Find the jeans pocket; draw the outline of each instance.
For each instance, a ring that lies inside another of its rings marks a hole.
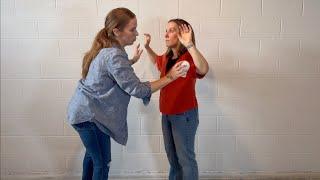
[[[184,118],[186,118],[186,122],[190,124],[192,124],[196,126],[198,126],[199,122],[199,118],[197,114],[195,113],[191,113],[189,114]]]

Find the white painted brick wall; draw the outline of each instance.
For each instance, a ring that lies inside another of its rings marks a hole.
[[[303,8],[303,0],[263,0],[262,8],[263,7],[262,15],[269,16],[301,16],[302,14]]]
[[[211,70],[203,80],[198,81],[196,89],[198,94],[200,121],[195,144],[200,174],[228,173],[296,171],[320,171],[319,119],[320,95],[320,46],[319,42],[320,28],[320,0],[211,0],[166,0],[161,2],[152,0],[1,0],[1,176],[37,176],[80,175],[84,149],[77,134],[65,121],[67,104],[80,77],[82,56],[89,48],[97,31],[102,27],[105,15],[113,8],[123,6],[131,9],[138,17],[139,42],[143,43],[143,33],[150,33],[152,37],[152,47],[159,53],[163,53],[165,49],[163,38],[167,19],[179,17],[184,18],[194,26],[198,48],[207,58]],[[155,93],[148,107],[142,105],[141,100],[134,98],[130,102],[128,114],[129,143],[124,147],[112,141],[112,157],[111,174],[116,175],[155,175],[168,172],[168,164],[164,150],[158,101],[159,93]],[[137,74],[142,80],[151,80],[157,78],[159,74],[147,59],[145,52],[141,59],[134,67]],[[128,54],[132,56],[132,47],[128,47]]]
[[[261,0],[240,0],[242,1],[234,0],[222,0],[221,3],[222,3],[221,8],[221,16],[225,16],[228,17],[233,16],[237,17],[242,16],[260,16],[261,14]]]

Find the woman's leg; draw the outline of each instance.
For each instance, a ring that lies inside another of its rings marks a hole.
[[[168,160],[170,165],[169,176],[169,180],[182,180],[182,169],[180,165],[179,166],[178,158],[176,152],[173,136],[172,134],[171,123],[169,120],[169,116],[167,115],[162,115],[162,128],[164,144]]]
[[[86,149],[85,155],[83,161],[83,172],[82,179],[84,180],[88,179],[92,179],[93,173],[93,162],[91,157],[87,151]]]
[[[179,163],[182,168],[183,176],[183,180],[199,180],[198,173],[198,167],[195,155],[194,147],[195,137],[197,129],[199,123],[198,116],[198,112],[196,108],[192,110],[187,112],[180,115],[175,116],[171,119],[172,127],[172,133],[174,141],[176,151]]]
[[[101,131],[95,124],[95,127],[97,134],[99,145],[102,151],[103,167],[104,180],[106,179],[107,180],[108,178],[109,171],[110,167],[111,159],[111,145],[110,136]]]
[[[86,153],[83,164],[84,169],[83,170],[83,175],[82,180],[103,180],[107,179],[108,175],[109,167],[108,165],[110,161],[106,162],[106,160],[109,160],[111,155],[110,146],[110,137],[99,130],[94,123],[90,122],[86,122],[82,123],[73,125],[79,134],[82,141],[86,149]],[[93,163],[93,170],[90,168],[91,164],[89,163]]]

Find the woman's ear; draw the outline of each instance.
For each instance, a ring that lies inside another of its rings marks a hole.
[[[112,30],[114,35],[117,37],[120,35],[120,30],[117,28],[115,28]]]

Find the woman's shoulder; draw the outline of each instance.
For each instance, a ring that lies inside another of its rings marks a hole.
[[[100,50],[99,54],[103,55],[105,57],[113,57],[118,55],[123,56],[127,57],[126,58],[128,57],[127,53],[123,50],[117,47],[111,47],[109,48],[104,48]]]
[[[180,58],[181,59],[189,61],[193,61],[193,59],[191,55],[187,50],[186,52],[181,55]]]

